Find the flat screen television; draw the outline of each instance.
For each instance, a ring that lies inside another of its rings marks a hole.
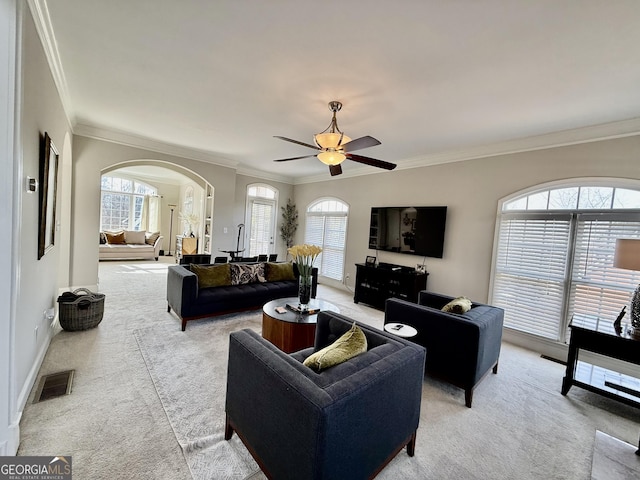
[[[369,242],[369,248],[384,251],[439,258],[443,257],[444,240],[447,210],[447,206],[429,206],[427,207],[372,207],[371,212]]]

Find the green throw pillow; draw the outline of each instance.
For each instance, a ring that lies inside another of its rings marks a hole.
[[[231,285],[231,278],[229,264],[206,266],[194,264],[190,264],[190,269],[198,278],[198,287],[202,288]]]
[[[443,307],[442,307],[441,311],[445,312],[461,314],[468,312],[471,308],[472,304],[471,300],[467,298],[462,296],[463,297],[458,297],[448,303]]]
[[[265,265],[265,272],[266,278],[268,282],[291,280],[295,280],[296,279],[293,268],[293,264],[289,262],[285,263],[274,263],[270,262]]]
[[[333,343],[309,356],[303,363],[306,366],[318,372],[346,361],[358,355],[367,351],[367,341],[363,331],[354,323],[350,330],[345,333]]]

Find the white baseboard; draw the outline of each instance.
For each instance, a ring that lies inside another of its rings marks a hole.
[[[18,416],[21,417],[23,409],[27,402],[30,394],[37,379],[39,371],[52,339],[57,319],[57,314],[56,316],[46,330],[46,337],[38,353],[17,399]]]
[[[540,354],[566,363],[568,352],[568,345],[537,337],[523,332],[519,332],[511,329],[505,328],[503,331],[503,340],[530,350],[540,353]],[[580,360],[589,363],[600,366],[600,367],[638,378],[638,366],[633,364],[587,351],[581,350],[579,354]]]
[[[18,450],[20,442],[20,429],[19,424],[21,417],[21,412],[15,420],[8,426],[7,431],[8,435],[8,439],[0,443],[0,456],[15,456]]]

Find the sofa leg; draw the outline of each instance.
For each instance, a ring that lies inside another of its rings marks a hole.
[[[168,303],[167,310],[167,312],[170,313],[171,311],[171,307]]]
[[[186,329],[187,320],[186,319],[182,319],[182,331],[184,332]]]
[[[469,408],[471,408],[472,404],[473,394],[473,389],[471,388],[465,390],[465,405]]]
[[[493,368],[493,374],[497,374],[498,372],[498,363],[497,361]]]
[[[224,437],[226,441],[230,440],[233,434],[234,430],[229,420],[228,414],[227,416],[226,414],[225,427],[225,432]]]
[[[412,458],[415,454],[415,450],[416,438],[417,432],[414,431],[407,445],[407,454]]]

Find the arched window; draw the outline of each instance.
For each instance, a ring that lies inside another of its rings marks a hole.
[[[557,185],[525,193],[502,202],[497,223],[497,244],[494,256],[491,295],[491,303],[505,309],[505,327],[561,342],[567,342],[569,333],[568,324],[573,316],[596,328],[614,329],[612,324],[623,307],[629,304],[632,293],[640,281],[640,273],[613,267],[615,244],[617,238],[640,238],[640,185],[636,189],[586,181],[578,183]]]
[[[249,236],[249,247],[248,256],[252,257],[262,254],[268,254],[275,253],[275,233],[278,191],[269,185],[263,184],[252,184],[247,187],[247,207],[246,230]]]
[[[323,250],[315,264],[319,269],[319,275],[341,281],[343,280],[348,210],[348,205],[337,199],[321,199],[310,205],[307,210],[306,217],[305,243],[321,246]]]
[[[136,230],[141,230],[143,204],[145,195],[157,195],[157,189],[147,184],[134,180],[121,177],[102,175],[101,180],[101,213],[100,224],[101,231]]]

